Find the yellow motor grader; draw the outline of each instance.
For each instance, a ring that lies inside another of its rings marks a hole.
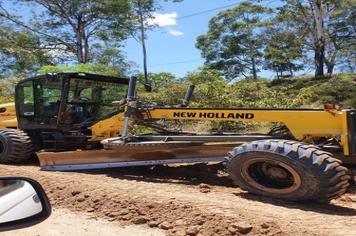
[[[135,99],[136,83],[135,76],[129,79],[83,73],[53,73],[26,79],[18,83],[15,89],[15,103],[0,105],[0,163],[17,163],[25,161],[36,153],[40,161],[41,169],[59,171],[101,168],[188,163],[224,162],[233,181],[243,189],[256,194],[293,201],[327,201],[343,194],[349,185],[350,176],[340,160],[353,162],[356,158],[356,110],[339,110],[330,105],[323,109],[305,109],[203,108],[189,108],[188,104],[194,89],[193,85],[189,88],[182,104],[169,107],[142,103]],[[222,121],[239,122],[282,122],[288,129],[289,135],[278,133],[261,134],[201,133],[177,132],[160,127],[156,121],[162,120]],[[156,129],[155,134],[129,135],[129,127],[133,122]]]

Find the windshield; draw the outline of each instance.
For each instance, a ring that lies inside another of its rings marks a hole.
[[[91,122],[99,120],[111,115],[112,114],[120,111],[118,107],[113,105],[112,102],[118,100],[125,98],[127,91],[127,85],[118,83],[72,78],[70,81],[66,110],[64,114],[63,121],[66,124],[79,124],[85,122]]]

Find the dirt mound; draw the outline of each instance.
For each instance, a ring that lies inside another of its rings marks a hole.
[[[335,201],[335,205],[307,205],[270,200],[246,193],[233,186],[230,180],[222,170],[221,165],[203,165],[171,167],[111,169],[81,172],[40,172],[37,166],[10,166],[0,165],[0,175],[20,175],[36,179],[43,185],[53,205],[58,208],[66,208],[75,212],[87,212],[94,218],[103,218],[109,221],[116,221],[122,224],[144,224],[166,230],[168,235],[240,235],[245,234],[256,235],[335,235],[343,228],[343,233],[352,232],[353,227],[356,223],[355,213],[356,205],[342,199]],[[354,192],[349,194],[354,197]]]
[[[189,204],[177,204],[174,198],[167,202],[154,201],[151,199],[145,199],[133,194],[130,198],[114,189],[109,189],[104,186],[84,182],[79,179],[71,177],[70,173],[50,173],[42,172],[29,174],[17,170],[11,174],[21,174],[38,180],[44,187],[53,206],[57,207],[66,208],[75,211],[92,213],[93,217],[105,218],[109,221],[119,221],[128,224],[146,224],[151,227],[157,227],[168,231],[168,235],[227,235],[246,234],[250,233],[254,235],[277,235],[283,233],[274,222],[265,222],[260,225],[251,224],[243,220],[224,216],[225,215],[211,214],[204,212]],[[9,172],[2,169],[0,175],[9,174]]]

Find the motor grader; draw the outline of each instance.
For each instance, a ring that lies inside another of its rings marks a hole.
[[[0,108],[0,163],[17,163],[22,162],[36,154],[40,161],[41,169],[58,171],[135,166],[186,163],[224,162],[228,173],[235,183],[243,189],[256,194],[293,201],[327,201],[343,194],[349,185],[350,176],[340,160],[349,161],[356,160],[356,110],[339,110],[330,105],[322,109],[306,109],[204,108],[189,108],[188,104],[194,89],[191,85],[181,105],[165,106],[140,102],[135,97],[137,79],[133,77],[129,79],[83,73],[53,73],[26,79],[17,84],[15,90],[15,103],[2,104]],[[265,134],[198,133],[180,132],[161,127],[156,121],[169,121],[219,121],[242,122],[280,122],[289,130],[288,135],[276,132]],[[156,133],[138,135],[131,135],[128,128],[134,123],[151,127]]]

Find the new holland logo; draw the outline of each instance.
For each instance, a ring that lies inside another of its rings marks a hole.
[[[231,113],[213,112],[173,112],[173,117],[176,118],[198,118],[205,119],[203,118],[214,119],[252,119],[254,118],[254,114],[252,113]]]

